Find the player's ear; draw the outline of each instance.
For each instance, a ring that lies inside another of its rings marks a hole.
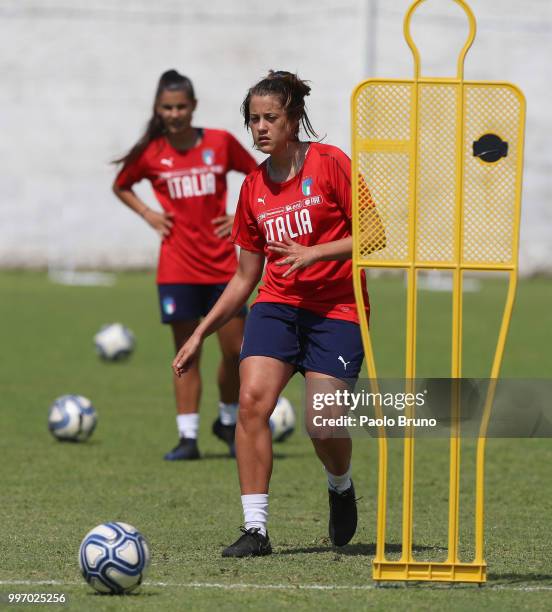
[[[299,120],[295,120],[289,118],[289,116],[286,120],[287,124],[289,139],[292,140],[298,140],[299,134]]]

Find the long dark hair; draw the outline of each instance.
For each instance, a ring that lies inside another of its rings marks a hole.
[[[128,152],[127,154],[120,158],[113,160],[113,164],[122,164],[126,165],[136,160],[150,143],[161,136],[164,132],[163,122],[156,112],[156,108],[159,98],[164,91],[182,91],[188,96],[190,100],[195,101],[195,94],[192,82],[189,78],[180,74],[176,70],[172,69],[163,73],[160,78],[157,87],[154,99],[152,115],[147,124],[145,131],[139,139]]]
[[[306,111],[304,98],[309,95],[311,90],[306,81],[301,80],[297,75],[290,72],[270,70],[267,76],[249,89],[241,107],[245,125],[249,130],[250,113],[249,108],[250,100],[253,95],[263,96],[270,95],[276,96],[289,119],[297,122],[297,128],[294,135],[297,140],[301,124],[307,136],[319,137],[313,128]]]

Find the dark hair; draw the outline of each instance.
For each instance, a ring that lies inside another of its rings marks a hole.
[[[311,88],[295,74],[285,71],[278,71],[270,70],[267,76],[252,87],[248,91],[241,108],[246,128],[249,128],[250,115],[249,106],[251,98],[255,95],[260,96],[274,95],[278,98],[289,120],[297,121],[297,128],[294,135],[298,139],[299,126],[302,125],[307,136],[318,137],[311,124],[306,111],[304,98],[310,94]]]
[[[123,163],[125,165],[136,160],[150,143],[164,133],[164,127],[161,119],[156,112],[156,108],[159,98],[164,91],[182,91],[188,96],[190,100],[195,101],[195,94],[192,82],[189,78],[180,74],[175,70],[171,69],[163,73],[160,78],[157,87],[154,99],[152,115],[147,124],[145,131],[139,139],[128,152],[127,154],[120,158],[113,161],[116,164]]]

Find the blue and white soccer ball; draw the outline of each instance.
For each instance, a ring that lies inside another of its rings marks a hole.
[[[131,330],[120,323],[111,323],[103,326],[100,330],[94,337],[94,342],[96,350],[101,358],[107,361],[117,361],[125,359],[133,352],[135,345],[135,337]]]
[[[269,424],[272,434],[273,441],[278,442],[282,442],[288,438],[293,432],[295,428],[296,419],[294,409],[291,403],[285,397],[280,397],[271,416],[270,417]]]
[[[50,431],[58,440],[83,441],[87,439],[93,432],[97,423],[97,414],[89,399],[79,395],[65,395],[56,399],[50,407],[48,418],[48,427]]]
[[[79,555],[79,563],[82,574],[86,581],[95,589],[101,593],[110,594],[125,594],[137,588],[142,582],[147,572],[150,561],[150,552],[147,542],[137,529],[131,525],[121,522],[109,522],[97,526],[86,534],[80,546]]]

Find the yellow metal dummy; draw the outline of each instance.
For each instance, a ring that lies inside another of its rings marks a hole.
[[[464,81],[464,58],[475,37],[476,24],[472,12],[463,0],[452,0],[462,8],[469,20],[469,35],[459,55],[456,77],[422,77],[419,52],[409,32],[412,14],[425,0],[415,1],[404,18],[404,35],[414,57],[414,79],[370,79],[359,84],[352,94],[352,143],[353,183],[353,261],[355,292],[359,310],[369,378],[377,380],[376,366],[361,292],[361,274],[364,268],[392,268],[405,270],[407,279],[406,310],[406,380],[416,377],[417,271],[434,268],[451,271],[453,280],[452,301],[451,378],[462,377],[462,288],[464,271],[502,271],[509,276],[508,292],[490,376],[495,382],[498,377],[515,295],[517,276],[525,103],[521,91],[509,83]],[[450,443],[450,467],[448,536],[448,556],[444,562],[416,561],[412,551],[414,434],[404,437],[402,553],[398,561],[385,558],[387,479],[387,441],[384,435],[379,437],[377,544],[373,572],[374,580],[423,580],[483,583],[486,579],[483,520],[485,435],[496,382],[489,387],[477,446],[475,486],[475,554],[472,562],[460,562],[458,553],[460,434],[458,417],[453,422]]]

